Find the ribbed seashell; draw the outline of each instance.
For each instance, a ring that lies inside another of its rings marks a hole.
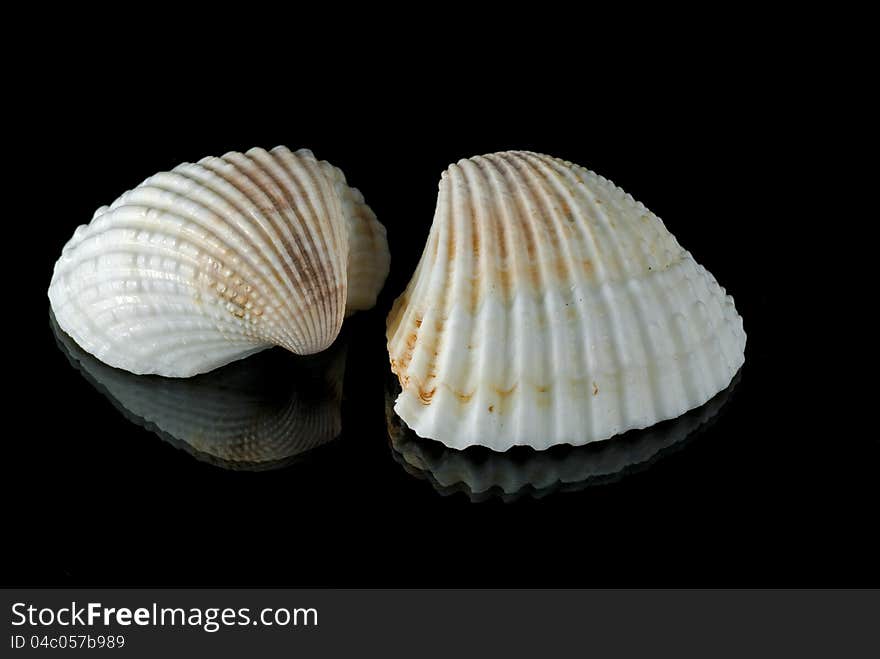
[[[444,496],[463,491],[474,503],[498,498],[508,502],[527,496],[542,498],[555,493],[580,491],[592,486],[616,482],[631,474],[644,471],[666,456],[681,450],[713,424],[732,395],[740,376],[739,372],[728,387],[701,406],[675,419],[665,421],[646,429],[630,431],[613,442],[598,442],[583,446],[556,446],[539,452],[525,446],[503,453],[494,452],[484,447],[472,447],[462,450],[450,449],[439,443],[419,438],[413,434],[388,406],[386,410],[393,457],[407,472],[415,477],[428,480],[437,492]]]
[[[200,460],[226,469],[243,470],[267,470],[286,466],[304,454],[337,438],[341,432],[341,402],[347,343],[343,335],[329,350],[313,356],[265,353],[243,362],[232,363],[208,373],[185,379],[135,375],[106,365],[84,351],[60,329],[52,316],[51,323],[58,344],[72,365],[129,420]]]
[[[210,370],[275,344],[302,355],[317,353],[333,343],[347,314],[373,306],[388,272],[390,258],[384,230],[357,189],[349,187],[341,171],[305,150],[294,152],[278,147],[205,158],[155,175],[96,212],[90,224],[78,227],[56,264],[48,294],[58,323],[83,349],[110,365],[136,373],[183,377]]]
[[[672,418],[700,405],[727,386],[743,362],[746,336],[732,299],[648,209],[601,176],[569,162],[531,152],[505,152],[461,160],[442,175],[432,229],[415,275],[388,315],[387,334],[391,365],[403,388],[394,409],[418,436],[435,439],[455,449],[480,444],[499,451],[521,444],[541,449],[561,443],[580,445]]]

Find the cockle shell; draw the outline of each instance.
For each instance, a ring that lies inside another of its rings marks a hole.
[[[226,469],[260,471],[287,466],[304,454],[337,438],[342,429],[341,406],[347,344],[343,335],[328,350],[313,356],[263,353],[245,362],[235,362],[210,372],[185,379],[135,375],[106,365],[83,350],[57,326],[54,317],[49,317],[57,343],[72,365],[130,421],[149,430],[177,448],[184,450],[200,460]]]
[[[499,497],[507,503],[527,495],[536,498],[542,498],[554,493],[579,491],[591,486],[616,482],[633,473],[641,472],[666,456],[684,448],[714,422],[731,397],[740,377],[739,372],[728,387],[701,406],[675,419],[665,421],[646,429],[630,431],[613,442],[597,442],[582,446],[558,446],[540,452],[522,446],[505,453],[494,452],[482,447],[473,447],[463,450],[450,449],[437,442],[418,438],[400,420],[388,406],[386,411],[393,458],[411,475],[428,480],[437,492],[444,496],[463,491],[474,503]]]
[[[384,230],[357,189],[349,187],[341,170],[315,158],[310,151],[277,147],[269,151],[257,148],[179,165],[171,171],[156,174],[96,213],[90,224],[78,227],[56,264],[48,294],[59,326],[87,351],[109,365],[136,373],[183,377],[210,370],[276,344],[301,355],[319,352],[334,342],[345,315],[372,307],[387,275],[390,257]]]
[[[387,335],[391,366],[403,387],[394,409],[415,433],[458,449],[479,444],[500,451],[519,444],[541,449],[558,444],[584,444],[678,416],[700,405],[727,386],[744,361],[745,332],[732,300],[711,274],[693,260],[652,212],[606,179],[570,162],[531,152],[505,152],[461,160],[442,174],[434,220],[422,258],[410,283],[387,317]]]

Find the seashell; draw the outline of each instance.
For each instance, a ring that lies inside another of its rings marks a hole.
[[[71,364],[129,420],[201,460],[226,469],[260,471],[287,466],[304,454],[337,438],[341,432],[341,402],[347,343],[344,336],[325,352],[307,357],[265,353],[243,362],[235,362],[213,371],[186,379],[136,375],[108,366],[83,350],[59,327],[50,311],[50,321],[58,345]]]
[[[304,149],[293,153],[283,146],[205,158],[155,175],[96,212],[90,224],[78,227],[56,264],[48,293],[58,324],[85,350],[107,364],[135,373],[182,377],[208,371],[276,344],[302,356],[318,352],[333,344],[346,315],[372,307],[387,275],[390,257],[384,227],[379,223],[357,189],[349,187],[341,171]]]
[[[394,410],[416,434],[458,449],[478,444],[501,451],[520,444],[542,449],[559,444],[581,445],[670,419],[702,404],[727,386],[744,361],[745,333],[732,299],[675,239],[652,212],[606,179],[570,162],[531,152],[505,152],[461,160],[442,174],[434,219],[423,255],[409,284],[387,317],[387,336],[391,367],[403,387]]]
[[[412,476],[428,480],[437,492],[445,496],[461,491],[472,501],[479,502],[497,498],[509,503],[525,496],[541,498],[557,493],[579,491],[595,485],[617,482],[631,474],[644,471],[665,457],[682,450],[713,424],[731,397],[742,374],[738,373],[728,387],[701,406],[675,419],[665,421],[646,429],[629,431],[613,442],[598,442],[576,447],[559,445],[539,452],[527,447],[519,447],[501,454],[482,447],[472,447],[462,450],[450,449],[439,443],[419,438],[395,415],[389,404],[386,409],[392,453],[395,460]]]

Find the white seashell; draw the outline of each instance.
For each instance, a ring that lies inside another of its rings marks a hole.
[[[732,300],[714,278],[683,249],[654,214],[604,178],[572,163],[530,152],[506,152],[462,160],[448,168],[441,178],[434,220],[422,258],[404,294],[395,302],[386,324],[391,366],[403,387],[394,409],[414,432],[457,449],[480,444],[499,451],[521,444],[541,449],[558,444],[584,444],[675,417],[706,402],[728,385],[744,361],[745,332]]]
[[[645,470],[664,457],[685,447],[713,423],[729,400],[740,377],[738,373],[730,385],[705,404],[678,417],[646,429],[630,431],[614,442],[599,442],[577,447],[561,446],[539,451],[523,447],[504,453],[496,453],[482,447],[473,447],[463,450],[450,449],[438,443],[418,438],[396,416],[390,407],[386,410],[393,457],[410,475],[428,480],[437,492],[444,496],[463,491],[474,503],[496,498],[506,501],[514,501],[526,495],[540,499],[554,493],[579,491],[591,486],[616,482],[631,474]]]
[[[328,350],[316,356],[272,355],[266,353],[246,362],[236,362],[208,373],[185,379],[135,375],[106,365],[84,351],[51,318],[52,328],[59,346],[73,366],[128,419],[200,460],[226,469],[262,471],[287,466],[304,454],[337,438],[341,432],[341,399],[346,357],[346,342],[343,336]]]
[[[302,355],[319,352],[334,342],[345,315],[372,307],[387,275],[390,257],[384,230],[357,190],[348,186],[341,171],[304,149],[294,153],[283,147],[206,158],[155,175],[96,212],[90,224],[78,227],[56,264],[48,295],[58,323],[81,347],[107,364],[136,373],[183,377],[210,370],[275,344]]]

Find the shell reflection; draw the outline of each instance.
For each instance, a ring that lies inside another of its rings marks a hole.
[[[303,357],[277,350],[271,350],[188,379],[167,378],[151,375],[136,375],[108,366],[83,350],[61,329],[50,311],[50,322],[58,344],[72,365],[129,420],[201,460],[226,469],[243,470],[267,470],[286,466],[305,452],[332,441],[341,434],[341,404],[347,345],[344,332],[330,349],[318,355]]]
[[[581,446],[558,446],[539,451],[526,447],[516,447],[502,454],[483,447],[471,447],[464,450],[451,449],[438,442],[420,438],[394,413],[393,406],[398,393],[393,383],[386,394],[386,417],[393,457],[410,475],[427,480],[443,496],[462,491],[474,502],[498,498],[510,502],[526,495],[539,499],[555,492],[577,491],[593,485],[617,481],[628,474],[644,470],[661,458],[682,448],[712,423],[730,398],[741,377],[741,370],[728,386],[703,405],[676,419],[663,422],[644,430],[631,431],[610,441],[597,442]]]

